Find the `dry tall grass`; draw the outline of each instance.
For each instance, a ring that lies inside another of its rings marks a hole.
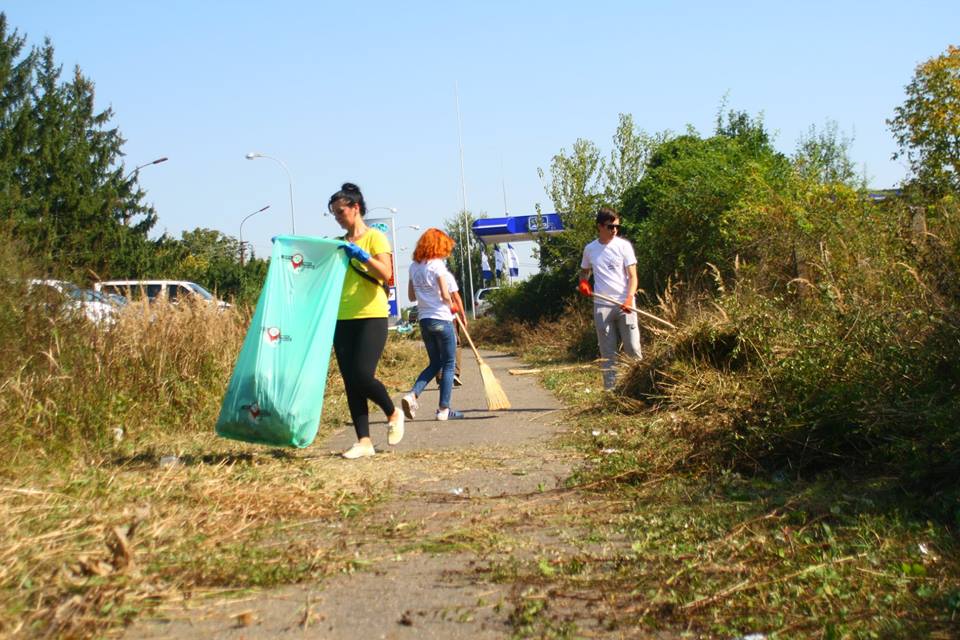
[[[356,515],[388,493],[386,481],[372,484],[359,467],[336,463],[327,452],[274,450],[215,438],[214,422],[252,313],[247,308],[219,311],[209,304],[129,305],[113,326],[97,328],[62,305],[29,295],[25,282],[37,272],[0,241],[0,429],[0,521],[0,637],[94,638],[152,607],[188,598],[311,579],[351,566],[335,528],[322,525]],[[407,387],[425,358],[414,341],[392,338],[381,362],[381,377],[393,390]],[[349,422],[340,377],[332,366],[325,401],[322,431]],[[304,526],[311,535],[296,534]]]
[[[6,337],[7,357],[0,371],[0,419],[7,437],[0,446],[5,458],[0,468],[17,468],[23,456],[55,457],[82,453],[95,455],[119,439],[134,446],[158,431],[195,431],[207,427],[215,416],[249,319],[233,308],[222,312],[207,304],[152,305],[134,304],[123,309],[115,326],[97,327],[81,318],[69,316],[63,308],[35,308],[29,300]]]

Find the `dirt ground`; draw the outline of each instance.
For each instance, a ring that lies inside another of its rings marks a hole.
[[[371,426],[378,455],[357,461],[345,461],[335,456],[356,439],[350,426],[313,445],[320,465],[363,465],[370,479],[391,480],[390,496],[371,511],[338,524],[339,531],[314,531],[319,544],[345,544],[357,561],[354,569],[317,582],[258,592],[241,600],[194,602],[165,609],[127,629],[125,638],[504,638],[514,634],[518,588],[498,574],[495,568],[541,556],[551,549],[579,544],[577,532],[563,526],[563,503],[571,494],[554,490],[567,478],[576,462],[571,452],[561,450],[554,440],[563,430],[564,412],[554,397],[537,384],[536,376],[512,376],[506,370],[523,366],[505,354],[485,353],[485,357],[512,402],[511,411],[487,412],[478,368],[471,355],[464,355],[464,386],[454,391],[453,405],[467,415],[462,421],[437,422],[433,418],[438,392],[434,384],[422,395],[419,419],[407,423],[405,439],[395,448],[386,447],[383,418]],[[578,630],[595,637],[583,619],[576,621]]]

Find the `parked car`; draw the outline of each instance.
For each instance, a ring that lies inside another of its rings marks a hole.
[[[216,304],[220,309],[230,307],[229,303],[219,300],[205,288],[195,282],[176,280],[112,280],[95,283],[94,288],[105,295],[110,296],[119,295],[130,301],[146,299],[150,302],[162,300],[175,304],[180,300],[186,299],[191,297]]]
[[[491,292],[499,289],[499,287],[480,288],[476,293],[474,307],[476,316],[480,317],[490,312],[490,306],[488,297]]]
[[[61,304],[64,309],[78,313],[95,324],[109,326],[115,322],[118,308],[97,291],[89,289],[83,289],[73,283],[61,280],[45,279],[31,279],[27,284],[32,295],[47,296],[51,302]]]

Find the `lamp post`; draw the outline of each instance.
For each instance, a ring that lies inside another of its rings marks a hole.
[[[159,164],[167,161],[169,159],[165,156],[137,166],[124,177],[124,182],[127,182],[133,176],[138,175],[140,169],[153,165]],[[130,214],[125,212],[123,219],[124,226],[129,226],[130,218]]]
[[[240,266],[243,267],[244,263],[244,243],[242,233],[242,228],[244,223],[252,216],[262,212],[270,208],[269,204],[251,213],[244,217],[240,224],[239,238],[240,250]]]
[[[280,159],[257,152],[250,152],[245,155],[246,159],[251,160],[258,158],[264,158],[272,160],[278,163],[284,170],[288,178],[289,193],[291,214],[291,232],[295,235],[294,201],[293,196],[292,178],[286,165]]]
[[[139,170],[145,167],[162,163],[167,161],[169,159],[166,157],[161,157],[150,162],[139,165],[129,172],[124,179],[124,181],[128,180],[132,175],[138,174]]]

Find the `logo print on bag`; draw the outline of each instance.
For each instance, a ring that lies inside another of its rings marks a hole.
[[[291,342],[291,336],[282,334],[282,333],[279,327],[268,327],[264,329],[264,338],[267,343],[272,346],[276,346],[282,342]]]
[[[241,405],[241,409],[245,410],[250,420],[254,423],[259,423],[260,418],[269,416],[270,412],[262,411],[257,402],[245,405]]]
[[[308,261],[306,261],[302,253],[297,252],[291,255],[281,255],[281,259],[289,261],[291,268],[294,273],[301,273],[307,270],[313,270],[317,268],[316,263]]]

